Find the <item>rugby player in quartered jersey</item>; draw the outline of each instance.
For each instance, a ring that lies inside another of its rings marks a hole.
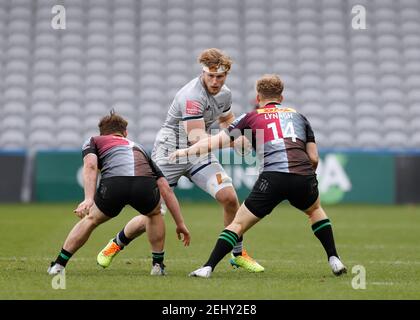
[[[306,145],[309,141],[315,143],[315,137],[312,129],[308,121],[302,114],[298,113],[295,109],[282,107],[279,103],[273,102],[267,104],[263,107],[237,118],[228,128],[228,132],[232,140],[246,134],[246,131],[249,130],[252,142],[252,146],[256,150],[260,165],[260,172],[268,171],[272,171],[305,175],[313,175],[315,172],[312,164],[306,151]],[[258,137],[260,140],[257,144]]]
[[[284,200],[288,200],[290,204],[307,214],[311,222],[314,234],[320,241],[326,252],[329,264],[334,274],[339,275],[346,273],[346,268],[342,263],[338,255],[335,245],[331,224],[320,204],[317,179],[315,172],[318,162],[318,155],[314,133],[307,119],[295,109],[284,107],[280,104],[282,100],[283,83],[277,75],[265,75],[257,81],[256,88],[259,108],[236,119],[227,129],[214,136],[203,139],[187,149],[178,150],[169,157],[173,161],[181,157],[195,156],[197,154],[205,154],[220,147],[227,147],[231,145],[231,140],[235,140],[244,135],[249,136],[260,162],[260,174],[251,192],[238,211],[233,222],[222,232],[207,262],[200,268],[190,273],[190,276],[194,276],[206,278],[210,277],[215,267],[231,249],[245,232],[267,215],[280,203]]]
[[[81,219],[69,233],[60,253],[57,258],[47,270],[50,275],[61,273],[71,257],[88,239],[91,233],[97,226],[118,215],[126,205],[130,205],[147,219],[149,239],[152,249],[153,260],[151,275],[164,275],[163,255],[165,232],[165,226],[160,211],[161,193],[168,206],[177,226],[177,232],[181,240],[181,233],[184,237],[184,244],[188,246],[190,239],[189,232],[184,223],[177,199],[161,171],[153,162],[141,146],[127,139],[127,121],[120,116],[111,111],[110,115],[103,117],[99,123],[100,135],[89,138],[83,145],[82,149],[83,163],[83,177],[85,198],[74,211]],[[137,235],[133,230],[122,230],[117,236],[108,243],[106,250],[99,253],[97,260],[99,265],[107,267],[112,259],[122,248],[121,242],[127,243]],[[99,187],[96,189],[98,173],[98,169],[101,173]]]

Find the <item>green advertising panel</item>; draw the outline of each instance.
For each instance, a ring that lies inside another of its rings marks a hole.
[[[318,169],[319,189],[323,203],[327,204],[342,203],[375,203],[388,204],[395,203],[395,156],[389,154],[349,153],[322,153]],[[36,157],[35,190],[35,201],[78,201],[83,199],[82,178],[82,160],[79,152],[39,152]],[[231,177],[241,202],[249,193],[258,175],[257,165],[251,156],[243,159],[236,154],[228,151],[220,154],[219,158],[224,163],[236,163],[224,166],[226,173]],[[180,200],[201,201],[208,201],[212,198],[190,182],[187,178],[182,177],[179,181],[176,193]]]
[[[360,153],[329,153],[327,154],[321,154],[321,160],[317,171],[319,183],[319,188],[322,202],[328,204],[341,203],[375,203],[390,204],[395,202],[395,164],[393,155],[387,155]]]
[[[47,201],[51,202],[60,201],[69,201],[82,200],[84,195],[80,180],[82,164],[81,152],[38,152],[35,161],[35,201]]]

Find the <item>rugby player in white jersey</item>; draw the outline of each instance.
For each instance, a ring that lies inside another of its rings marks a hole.
[[[224,227],[232,222],[239,207],[238,199],[230,178],[213,154],[205,155],[194,160],[180,163],[169,163],[169,155],[178,149],[187,147],[208,136],[211,126],[218,121],[220,128],[228,128],[234,119],[234,115],[231,109],[232,99],[230,89],[224,84],[231,68],[232,60],[220,50],[215,48],[209,48],[200,53],[198,61],[202,67],[201,75],[192,80],[177,92],[167,114],[166,120],[157,136],[152,154],[152,158],[166,177],[171,187],[175,187],[182,176],[187,177],[196,185],[216,199],[223,206],[224,218]],[[109,266],[112,260],[121,249],[134,239],[126,237],[125,230],[137,230],[136,237],[142,234],[145,230],[145,218],[139,216],[132,219],[102,251],[98,254],[97,259],[98,264],[105,268]],[[241,237],[232,251],[230,262],[232,266],[242,267],[250,272],[261,272],[265,269],[244,251]],[[116,244],[119,246],[113,251],[109,249]],[[199,219],[199,212],[196,217]]]

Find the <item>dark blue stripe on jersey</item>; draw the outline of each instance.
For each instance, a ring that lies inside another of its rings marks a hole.
[[[284,152],[286,150],[275,150],[271,152],[269,152],[269,153],[264,155],[264,157],[268,157],[276,153]]]
[[[202,119],[203,118],[202,114],[201,116],[197,116],[187,117],[182,118],[183,121],[190,120]]]
[[[202,169],[211,164],[213,163],[211,162],[208,163],[203,165],[198,168],[191,173],[191,177],[192,176]]]
[[[168,185],[171,187],[176,187],[178,183],[176,182]]]

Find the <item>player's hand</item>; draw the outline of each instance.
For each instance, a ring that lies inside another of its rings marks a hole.
[[[75,208],[74,212],[79,218],[83,218],[85,216],[89,214],[89,211],[91,207],[92,207],[94,203],[93,199],[85,199],[84,201],[80,203],[76,209]]]
[[[240,136],[233,141],[231,142],[230,147],[232,147],[236,153],[242,156],[245,156],[252,152],[252,145],[250,141],[244,136]]]
[[[188,152],[187,149],[179,149],[174,152],[170,154],[169,158],[169,162],[174,163],[175,163],[177,159],[183,157],[187,156]]]
[[[190,233],[185,224],[177,225],[176,232],[178,236],[178,239],[183,241],[184,245],[185,246],[189,246],[191,237],[190,238]]]

